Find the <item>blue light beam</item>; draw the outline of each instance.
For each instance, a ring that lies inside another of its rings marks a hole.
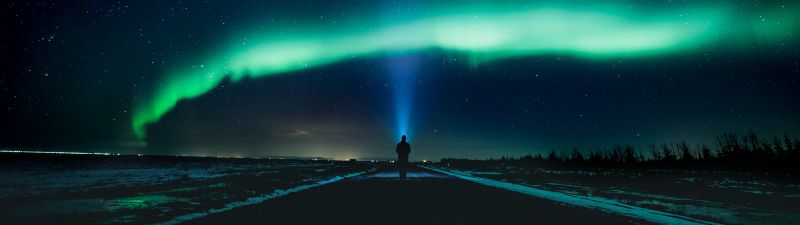
[[[409,141],[413,135],[413,131],[411,128],[411,115],[414,93],[414,83],[418,69],[418,60],[416,56],[409,55],[400,56],[389,58],[388,66],[391,77],[392,85],[392,92],[394,100],[394,106],[396,118],[396,137],[398,138],[403,135],[406,135]]]

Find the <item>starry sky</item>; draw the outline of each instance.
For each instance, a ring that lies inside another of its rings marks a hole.
[[[391,158],[400,135],[407,134],[412,145],[412,160],[452,157],[481,158],[542,153],[575,148],[593,150],[617,144],[646,145],[680,140],[713,146],[715,136],[723,132],[744,132],[750,130],[765,136],[800,135],[800,24],[796,15],[800,5],[789,1],[752,2],[596,1],[539,2],[535,1],[439,1],[239,1],[10,1],[3,5],[2,43],[4,72],[0,80],[0,148],[211,156],[315,156],[337,158]]]

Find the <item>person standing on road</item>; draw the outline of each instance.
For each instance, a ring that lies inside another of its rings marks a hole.
[[[398,143],[396,148],[396,152],[398,155],[398,159],[399,175],[401,180],[405,180],[406,178],[406,172],[408,164],[408,159],[410,152],[410,144],[406,141],[406,137],[404,134],[401,139],[402,139],[400,143]]]

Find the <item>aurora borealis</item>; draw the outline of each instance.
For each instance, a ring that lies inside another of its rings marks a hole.
[[[208,155],[235,154],[293,155],[293,149],[307,149],[296,154],[331,157],[384,156],[378,143],[391,142],[400,134],[411,132],[410,139],[433,150],[428,156],[458,155],[479,157],[572,147],[593,148],[615,143],[641,144],[676,139],[706,142],[719,131],[752,129],[770,134],[800,132],[797,102],[798,58],[796,3],[637,2],[611,1],[588,4],[568,1],[556,3],[483,1],[470,3],[400,1],[352,2],[302,1],[293,3],[245,1],[230,3],[212,1],[203,3],[156,3],[120,2],[112,4],[10,3],[4,16],[13,24],[2,32],[10,38],[3,47],[12,76],[2,79],[4,123],[19,133],[1,140],[7,147],[116,148],[123,144],[125,151]],[[645,135],[646,140],[627,140]],[[330,144],[341,148],[324,150]]]
[[[575,10],[551,8],[517,11],[502,8],[490,13],[480,9],[470,13],[460,13],[453,15],[439,15],[410,22],[378,27],[375,31],[358,33],[338,32],[311,32],[288,38],[266,36],[262,42],[242,47],[235,47],[229,52],[214,56],[208,61],[195,63],[203,66],[180,69],[173,74],[168,74],[163,86],[154,93],[152,100],[146,101],[137,107],[132,123],[136,136],[144,138],[146,124],[155,122],[181,99],[193,98],[203,94],[215,87],[227,76],[236,81],[245,76],[258,77],[279,74],[335,62],[354,57],[363,57],[389,51],[413,51],[428,48],[467,52],[476,61],[499,58],[552,53],[571,54],[587,57],[634,57],[638,55],[678,51],[713,41],[721,29],[730,23],[726,12],[715,9],[700,10],[694,15],[676,19],[663,18],[666,12],[650,13],[635,13],[628,10]]]

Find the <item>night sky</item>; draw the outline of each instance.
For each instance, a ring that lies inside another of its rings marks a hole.
[[[714,146],[714,137],[724,132],[755,132],[764,136],[800,135],[800,41],[799,4],[789,1],[732,3],[652,1],[579,3],[571,1],[548,3],[512,1],[508,3],[484,2],[371,1],[353,2],[304,1],[11,1],[3,4],[2,46],[4,71],[0,81],[0,149],[51,149],[71,151],[216,156],[316,156],[338,158],[392,157],[400,135],[407,134],[412,145],[412,160],[452,157],[482,158],[531,154],[570,149],[593,150],[617,144],[631,144],[637,147],[679,140]]]

